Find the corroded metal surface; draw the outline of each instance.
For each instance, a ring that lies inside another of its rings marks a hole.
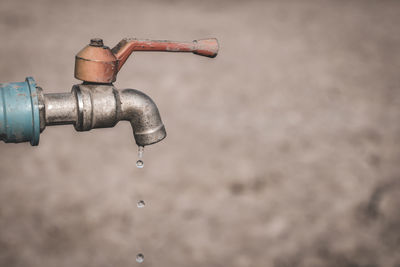
[[[217,39],[213,38],[209,39],[205,39],[195,40],[192,42],[179,42],[164,40],[143,40],[132,38],[125,38],[118,43],[112,50],[113,53],[117,58],[119,62],[118,67],[119,71],[123,65],[133,51],[145,51],[168,52],[191,52],[195,54],[212,58],[216,57],[218,52],[219,47]]]
[[[84,84],[74,85],[71,93],[44,94],[41,88],[36,86],[32,78],[27,78],[27,82],[19,83],[0,84],[0,140],[16,143],[30,141],[32,145],[38,145],[39,136],[46,126],[73,124],[77,131],[88,131],[95,128],[102,128],[113,127],[121,120],[126,120],[131,122],[136,142],[139,146],[143,146],[157,143],[167,136],[156,105],[148,96],[139,91],[132,89],[118,90],[111,84],[116,80],[117,74],[130,55],[134,51],[192,52],[198,55],[209,57],[215,57],[218,52],[218,43],[216,39],[203,39],[190,42],[156,41],[150,40],[124,39],[112,49],[104,45],[101,38],[91,39],[90,44],[83,48],[75,57],[75,78],[83,80]]]
[[[36,88],[36,83],[32,77],[27,77],[24,82],[4,83],[0,83],[0,139],[7,143],[16,143],[29,141],[33,145],[38,145],[40,132],[39,108],[38,91]]]
[[[133,51],[147,51],[170,52],[191,52],[195,54],[212,58],[216,57],[218,53],[219,47],[218,41],[214,38],[195,40],[192,42],[181,42],[162,40],[143,40],[131,38],[126,38],[120,41],[112,50],[108,47],[104,45],[102,39],[96,38],[91,40],[90,44],[85,47],[76,55],[75,64],[75,78],[86,82],[105,83],[111,83],[116,80],[117,74]]]
[[[102,45],[101,39],[92,39],[90,44],[85,47],[76,55],[75,60],[75,72],[74,74],[76,78],[83,81],[101,83],[110,83],[115,81],[118,70],[118,64],[117,59],[108,47]]]
[[[166,137],[166,132],[157,107],[150,97],[137,90],[129,89],[117,90],[113,85],[95,84],[80,84],[73,86],[71,93],[46,94],[44,96],[46,126],[57,125],[73,124],[77,131],[88,131],[92,129],[113,127],[121,120],[129,121],[131,123],[136,143],[141,146],[145,146],[159,142]]]

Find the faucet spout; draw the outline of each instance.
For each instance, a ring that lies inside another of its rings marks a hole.
[[[140,91],[133,89],[124,89],[120,91],[119,95],[121,106],[120,119],[130,121],[135,139],[136,143],[140,146],[150,145],[158,142],[162,140],[166,137],[166,132],[156,105],[150,97]]]
[[[72,93],[44,94],[44,109],[41,110],[41,117],[43,117],[46,124],[41,131],[46,126],[73,124],[77,131],[87,131],[97,128],[106,128],[113,127],[121,120],[128,121],[131,123],[135,140],[138,146],[144,146],[153,144],[163,140],[166,136],[166,132],[156,105],[150,97],[138,90],[130,89],[117,90],[112,84],[103,84],[85,83],[73,86]]]

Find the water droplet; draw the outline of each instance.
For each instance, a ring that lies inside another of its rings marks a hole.
[[[138,263],[142,263],[144,260],[144,255],[140,253],[138,255],[137,253],[136,260]]]
[[[144,150],[144,146],[138,146],[138,155],[139,159],[143,158]]]
[[[142,200],[141,200],[137,202],[137,207],[139,208],[143,208],[145,206],[145,202]]]
[[[141,160],[137,160],[136,164],[137,168],[143,168],[144,166],[144,162]]]
[[[144,150],[144,146],[138,146],[138,158],[139,158],[136,163],[137,168],[142,168],[144,167],[144,163],[142,159],[143,158]]]

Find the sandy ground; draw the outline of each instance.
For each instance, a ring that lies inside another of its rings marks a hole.
[[[129,123],[121,123],[114,128],[78,133],[70,126],[49,127],[42,133],[39,147],[0,143],[0,266],[10,267],[133,266],[197,267],[298,266],[400,266],[400,123],[400,33],[400,1],[158,1],[31,1],[1,0],[0,5],[0,78],[2,82],[20,81],[31,75],[46,92],[66,92],[78,81],[73,78],[74,55],[93,37],[102,37],[110,47],[123,37],[188,40],[217,36],[221,45],[220,55],[214,60],[186,54],[137,53],[128,61],[114,86],[120,88],[136,88],[150,95],[158,105],[168,133],[167,140],[145,149],[145,169],[136,169],[137,150]],[[140,264],[134,260],[137,253],[145,254],[145,261]],[[146,203],[145,209],[137,209],[136,202],[142,198]]]

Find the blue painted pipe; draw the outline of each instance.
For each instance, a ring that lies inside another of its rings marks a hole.
[[[24,82],[4,83],[0,83],[0,139],[7,143],[11,143],[30,142],[33,147],[39,144],[40,128],[39,107],[38,92],[37,94],[36,83],[32,77],[27,77]]]

